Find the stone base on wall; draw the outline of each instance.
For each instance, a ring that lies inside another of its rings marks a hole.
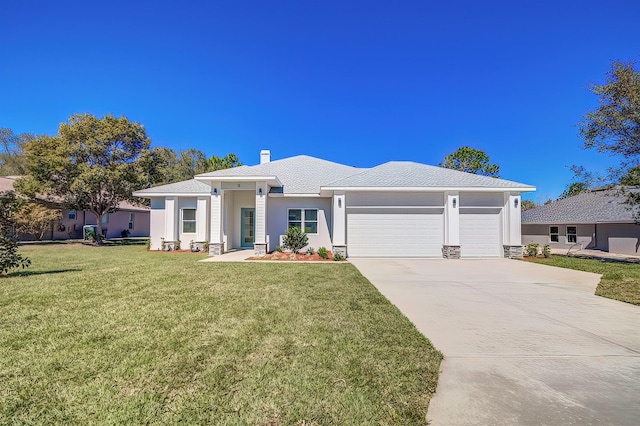
[[[442,249],[443,257],[443,258],[450,259],[459,259],[460,257],[460,246],[448,245],[444,245]]]
[[[257,256],[261,257],[266,255],[267,253],[267,244],[265,243],[254,243],[254,255]]]
[[[171,251],[179,249],[180,243],[179,241],[172,241],[162,240],[161,246],[161,250],[166,251]]]
[[[205,245],[208,243],[204,242],[193,242],[193,240],[190,244],[190,250],[193,252],[201,252],[205,250]]]
[[[514,259],[514,258],[518,259],[523,258],[523,246],[522,246],[503,245],[504,253],[504,257],[507,258]]]
[[[341,255],[346,258],[347,256],[347,246],[332,246],[332,252],[335,256],[336,253],[342,254]]]
[[[209,255],[212,256],[222,255],[224,252],[224,243],[209,243]]]

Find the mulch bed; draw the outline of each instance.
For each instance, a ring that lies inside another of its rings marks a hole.
[[[321,258],[317,253],[310,255],[303,253],[294,254],[289,252],[279,252],[275,251],[262,257],[251,257],[246,260],[265,260],[288,261],[321,261],[319,262],[333,261],[333,257],[331,252],[328,252],[328,258],[326,259]]]

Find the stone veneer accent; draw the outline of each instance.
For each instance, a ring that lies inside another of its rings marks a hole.
[[[224,252],[224,244],[222,243],[210,243],[209,246],[209,255],[211,256],[222,255]]]
[[[163,250],[166,251],[172,251],[176,249],[176,247],[177,241],[169,241],[163,240],[164,248]]]
[[[332,253],[334,254],[338,253],[345,257],[346,259],[347,255],[347,246],[332,246]]]
[[[444,245],[442,249],[443,257],[443,258],[450,259],[460,259],[460,246],[454,245]]]
[[[254,254],[261,257],[266,255],[267,253],[267,244],[265,243],[254,243]]]
[[[505,245],[503,246],[504,252],[504,257],[507,258],[513,259],[514,258],[523,258],[523,246],[517,246]]]
[[[191,242],[190,245],[190,250],[193,252],[199,252],[204,251],[204,248],[205,242]]]

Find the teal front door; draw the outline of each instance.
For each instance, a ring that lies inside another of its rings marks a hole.
[[[255,208],[241,208],[241,247],[253,247],[255,239]]]

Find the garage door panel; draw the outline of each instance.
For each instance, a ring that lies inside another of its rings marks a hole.
[[[347,224],[348,254],[354,257],[441,257],[441,252],[443,237],[443,221],[442,208],[434,211],[419,209],[409,211],[400,209],[396,210],[391,209],[386,211],[373,210],[369,211],[357,210],[348,213]]]
[[[466,212],[461,211],[460,218],[460,235],[461,257],[501,257],[501,247],[502,247],[500,211],[493,209],[483,211],[474,210]]]

